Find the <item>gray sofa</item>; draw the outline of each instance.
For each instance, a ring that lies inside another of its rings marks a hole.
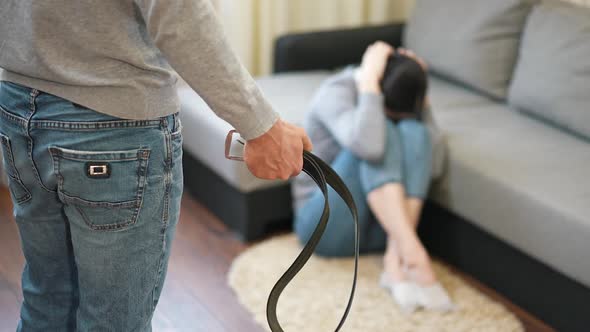
[[[366,46],[379,38],[398,46],[402,43],[424,57],[431,67],[429,94],[435,119],[446,135],[448,154],[444,176],[433,184],[420,232],[430,251],[480,279],[560,330],[587,330],[590,323],[590,145],[590,9],[555,1],[511,0],[447,0],[443,6],[440,0],[418,0],[409,22],[378,27],[289,35],[278,39],[275,56],[275,74],[257,79],[260,86],[270,101],[286,120],[301,124],[311,96],[323,80],[343,65],[358,62]],[[193,91],[185,86],[178,89],[184,106],[181,115],[185,130],[185,173],[187,188],[246,239],[258,238],[274,225],[288,223],[291,216],[289,186],[287,182],[258,180],[252,177],[241,163],[226,161],[223,156],[223,140],[230,126],[215,117]]]

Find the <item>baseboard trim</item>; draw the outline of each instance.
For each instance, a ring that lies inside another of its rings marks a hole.
[[[587,331],[590,327],[590,289],[491,235],[470,222],[434,203],[428,203],[425,208],[419,230],[420,236],[429,252],[479,280],[507,298],[513,303],[529,312],[560,331]]]

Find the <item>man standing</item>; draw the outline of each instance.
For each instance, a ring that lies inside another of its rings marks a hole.
[[[217,115],[233,125],[247,142],[244,155],[247,166],[258,178],[285,179],[302,171],[302,149],[311,150],[311,144],[304,130],[282,121],[266,101],[251,77],[232,53],[209,0],[77,0],[4,0],[0,8],[0,68],[4,69],[0,86],[0,136],[5,167],[26,263],[22,276],[23,302],[18,331],[151,331],[151,319],[164,282],[171,244],[178,220],[183,183],[181,122],[178,117],[179,105],[175,90],[176,72],[203,98]]]

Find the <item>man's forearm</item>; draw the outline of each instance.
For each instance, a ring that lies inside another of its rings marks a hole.
[[[212,6],[208,0],[179,0],[174,2],[158,0],[136,0],[144,17],[148,31],[155,44],[162,52],[170,64],[179,74],[204,100],[216,114],[236,128],[245,139],[252,139],[259,136],[269,130],[279,117],[266,100],[251,76],[233,53]]]

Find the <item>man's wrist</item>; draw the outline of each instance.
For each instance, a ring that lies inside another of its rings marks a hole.
[[[270,108],[267,114],[260,113],[254,114],[247,119],[247,123],[244,124],[244,122],[241,127],[235,127],[239,132],[241,137],[247,141],[255,139],[267,133],[276,123],[280,118],[279,114]],[[250,126],[245,126],[247,124]]]

